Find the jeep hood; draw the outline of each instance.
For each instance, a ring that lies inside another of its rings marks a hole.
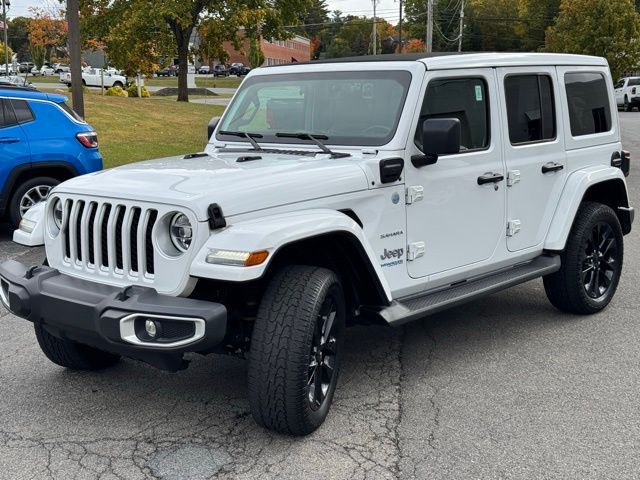
[[[219,203],[226,217],[293,203],[338,195],[368,189],[368,181],[356,158],[332,159],[325,155],[314,157],[248,152],[212,154],[194,158],[172,157],[135,163],[74,178],[59,185],[54,191],[75,194],[182,206],[193,211],[201,222],[207,219],[207,208],[212,203]],[[260,159],[237,162],[238,157],[260,156]]]

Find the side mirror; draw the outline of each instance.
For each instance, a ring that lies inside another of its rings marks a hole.
[[[456,118],[431,118],[424,121],[422,127],[422,143],[425,154],[413,156],[411,160],[415,167],[419,167],[436,163],[440,155],[452,154],[459,153],[461,142],[461,127],[460,120]]]
[[[208,125],[208,137],[210,140],[220,120],[220,117],[213,117],[210,121]]]

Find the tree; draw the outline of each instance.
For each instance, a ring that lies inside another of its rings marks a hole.
[[[5,58],[6,60],[5,53],[5,44],[1,42],[0,43],[0,64],[3,65],[5,64]],[[10,63],[13,54],[13,50],[9,47],[8,48],[8,56]]]
[[[560,7],[560,0],[519,0],[518,9],[519,17],[523,19],[522,21],[517,23],[515,29],[516,33],[521,37],[522,47],[524,50],[531,51],[539,50],[543,48],[545,44],[545,34],[547,29],[553,24],[559,13]]]
[[[208,25],[206,51],[210,53],[221,48],[221,41],[225,37],[238,41],[238,26],[242,25],[249,40],[259,40],[261,35],[284,38],[292,34],[283,26],[296,22],[298,13],[306,7],[308,0],[180,0],[83,0],[83,12],[85,31],[88,37],[105,45],[110,58],[116,58],[130,65],[135,61],[139,69],[150,67],[141,61],[146,58],[156,60],[166,57],[168,51],[176,52],[180,66],[178,78],[178,101],[188,101],[187,74],[190,54],[195,53],[192,49],[192,36],[202,25]],[[212,46],[210,41],[220,41],[220,46]],[[172,41],[167,43],[167,32]],[[128,67],[121,63],[119,67]]]
[[[637,68],[640,57],[640,15],[634,9],[633,0],[562,0],[558,19],[556,25],[547,32],[546,47],[547,51],[595,55],[607,58],[614,80],[626,71]]]
[[[403,53],[420,53],[426,51],[426,46],[424,41],[420,39],[411,39],[405,43],[403,49]]]
[[[50,60],[55,49],[60,48],[65,48],[67,41],[68,23],[63,19],[61,10],[58,13],[59,17],[54,17],[51,13],[38,8],[31,8],[33,16],[27,24],[29,42],[31,46],[44,49],[44,58]]]
[[[30,19],[26,17],[15,17],[7,22],[9,26],[9,45],[14,52],[18,55],[19,60],[24,61],[29,59],[29,49],[28,26]]]

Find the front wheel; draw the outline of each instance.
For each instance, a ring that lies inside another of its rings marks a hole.
[[[113,87],[123,88],[123,84],[121,82],[117,81],[118,82],[114,82]]]
[[[627,95],[626,97],[625,95],[623,107],[625,112],[631,112],[633,108],[629,102]]]
[[[51,189],[61,182],[53,177],[37,177],[26,181],[17,187],[11,198],[8,208],[10,220],[13,226],[17,229],[23,216],[30,208],[39,203],[45,201]]]
[[[592,202],[584,202],[578,211],[564,251],[561,255],[561,270],[544,277],[544,285],[547,296],[553,305],[563,311],[580,314],[591,314],[599,312],[609,304],[616,291],[622,271],[623,257],[623,235],[618,217],[609,206]]]
[[[249,357],[249,398],[254,419],[262,426],[282,433],[299,436],[311,433],[323,423],[327,415],[332,401],[338,378],[345,325],[345,301],[339,278],[331,271],[323,268],[306,266],[292,266],[285,268],[273,278],[262,300],[254,327]]]

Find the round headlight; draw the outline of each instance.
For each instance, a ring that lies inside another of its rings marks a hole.
[[[55,198],[54,203],[52,209],[52,214],[54,223],[59,230],[62,228],[63,210],[62,202],[59,198]]]
[[[192,226],[187,216],[181,213],[177,213],[172,218],[170,224],[170,237],[175,247],[182,252],[186,252],[191,245],[193,234]]]

